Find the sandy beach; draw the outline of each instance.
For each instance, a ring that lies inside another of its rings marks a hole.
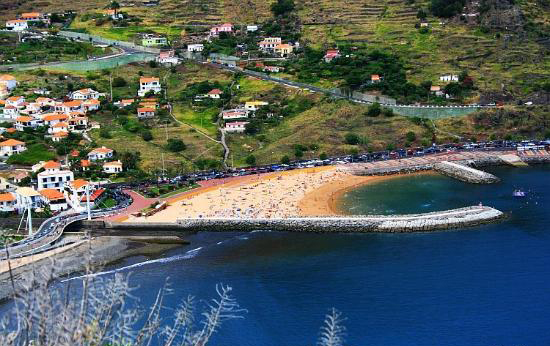
[[[320,167],[308,169],[273,173],[259,176],[251,176],[197,191],[169,200],[169,206],[164,210],[148,217],[141,217],[129,216],[125,222],[174,222],[179,219],[192,218],[284,218],[304,216],[322,216],[343,214],[338,210],[337,202],[343,193],[358,186],[366,184],[399,177],[401,175],[383,176],[356,176],[339,170],[335,167]]]

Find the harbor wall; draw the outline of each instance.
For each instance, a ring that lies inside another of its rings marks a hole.
[[[493,175],[489,173],[458,163],[446,161],[445,161],[434,164],[434,169],[438,172],[442,174],[456,179],[462,181],[470,183],[479,184],[486,184],[495,183],[500,181],[500,179]]]
[[[84,222],[80,225],[89,231],[93,236],[168,235],[205,231],[212,232],[249,232],[259,230],[264,230],[307,233],[318,233],[322,232],[339,233],[355,233],[384,232],[389,233],[433,231],[469,227],[498,220],[504,216],[502,212],[490,207],[473,206],[469,207],[422,214],[384,216],[383,215],[371,216],[312,217],[302,218],[275,218],[265,219],[243,218],[207,218],[181,219],[173,223],[137,223],[127,222],[119,223],[104,221],[96,221]]]

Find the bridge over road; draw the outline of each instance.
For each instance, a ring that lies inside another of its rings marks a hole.
[[[259,230],[264,230],[294,232],[327,232],[348,233],[387,232],[391,233],[406,232],[422,232],[469,227],[498,220],[504,216],[502,212],[493,208],[484,206],[474,206],[463,208],[420,214],[385,216],[380,215],[368,216],[314,217],[294,218],[207,218],[181,219],[174,223],[153,222],[124,222],[94,221],[84,221],[75,226],[89,231],[92,236],[179,236],[202,231],[215,232],[249,232]]]

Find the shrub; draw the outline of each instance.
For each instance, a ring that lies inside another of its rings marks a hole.
[[[367,115],[371,117],[375,117],[379,115],[381,112],[381,107],[379,103],[374,103],[368,107]]]
[[[285,155],[281,158],[281,164],[288,164],[290,163],[290,159],[289,156]]]
[[[185,150],[186,149],[186,145],[184,143],[181,139],[176,139],[170,138],[169,140],[168,138],[167,146],[166,146],[169,151],[176,152],[180,152]]]
[[[112,138],[111,134],[108,128],[102,127],[99,134],[101,138],[109,139]]]
[[[123,87],[127,85],[127,81],[122,77],[117,76],[117,77],[114,78],[112,83],[113,87]]]
[[[320,154],[319,158],[320,160],[324,160],[328,159],[328,155],[324,152]]]
[[[393,109],[389,108],[383,108],[382,112],[384,116],[389,117],[393,117],[395,115]]]
[[[253,155],[248,155],[245,160],[245,161],[248,165],[252,166],[256,164],[256,157]]]
[[[141,136],[144,141],[151,141],[153,138],[152,132],[149,130],[144,130],[141,132]]]
[[[360,138],[357,134],[351,133],[347,133],[345,136],[345,143],[351,145],[356,145],[360,143]]]
[[[410,131],[406,133],[406,138],[408,142],[414,142],[416,139],[416,134],[412,131]]]

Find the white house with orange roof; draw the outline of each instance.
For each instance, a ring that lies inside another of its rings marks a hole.
[[[137,115],[139,119],[154,118],[155,116],[155,109],[150,107],[141,107],[137,109]]]
[[[80,132],[85,131],[88,127],[89,120],[88,117],[80,115],[76,115],[78,116],[70,116],[68,122],[69,128],[69,132]]]
[[[31,128],[33,129],[43,124],[42,120],[29,116],[20,116],[16,118],[15,127],[17,131],[24,131],[25,128]]]
[[[71,100],[73,101],[61,102],[57,102],[55,106],[55,110],[58,112],[64,113],[79,112],[84,112],[83,103],[81,100]]]
[[[59,122],[53,125],[48,128],[48,133],[53,134],[61,132],[69,132],[69,126],[67,122]]]
[[[286,57],[293,52],[293,46],[289,44],[278,44],[276,47],[275,45],[274,52],[277,54],[282,57]]]
[[[20,187],[15,191],[16,199],[17,199],[16,208],[19,213],[23,213],[29,205],[32,209],[41,208],[43,205],[42,195],[32,187]]]
[[[93,99],[98,100],[102,94],[90,88],[84,88],[86,89],[81,89],[73,92],[69,94],[70,95],[68,96],[74,100],[88,100]]]
[[[168,51],[160,52],[156,59],[157,62],[164,65],[175,65],[179,64],[179,58],[175,55],[175,51],[174,50],[170,50]]]
[[[56,103],[55,100],[52,99],[47,97],[39,97],[34,101],[37,103],[42,107],[54,107]]]
[[[15,77],[11,75],[7,74],[3,74],[5,75],[0,75],[0,83],[1,85],[5,85],[7,90],[10,91],[16,88],[17,86],[17,81]]]
[[[49,113],[43,115],[42,118],[44,125],[52,127],[58,123],[65,122],[68,120],[69,116],[66,114]]]
[[[114,174],[121,173],[123,170],[123,166],[121,161],[119,160],[117,161],[107,162],[103,164],[103,171],[108,174]]]
[[[26,143],[24,142],[13,139],[8,139],[8,140],[0,142],[0,157],[6,158],[14,154],[18,154],[26,150]]]
[[[132,105],[135,101],[134,99],[122,99],[122,100],[115,102],[114,105],[121,108],[127,107]]]
[[[51,136],[53,142],[59,142],[64,139],[68,137],[70,132],[60,131],[55,133]]]
[[[60,162],[49,161],[44,163],[43,167],[41,167],[45,170],[37,174],[38,186],[38,190],[47,189],[54,189],[62,191],[66,183],[74,180],[74,173],[69,170],[62,170]]]
[[[159,78],[155,77],[141,77],[139,82],[140,86],[138,91],[138,95],[141,97],[145,96],[148,93],[152,91],[155,93],[160,93],[161,91],[161,86]]]
[[[107,160],[113,157],[114,153],[114,150],[103,146],[104,147],[94,149],[88,153],[88,160],[92,162],[96,161]]]
[[[60,190],[54,189],[39,189],[38,191],[42,196],[44,204],[48,205],[51,211],[55,212],[65,210],[69,208],[65,195]]]
[[[0,193],[0,211],[3,212],[12,212],[16,211],[17,198],[16,197],[15,193],[9,192],[5,192],[7,193]]]
[[[6,105],[3,110],[3,117],[6,118],[11,119],[15,119],[20,115],[20,111],[17,107],[10,105]]]
[[[86,208],[86,191],[88,187],[90,196],[95,192],[95,185],[83,179],[77,179],[67,183],[63,191],[66,199],[70,207],[78,211],[84,211]]]
[[[19,108],[23,108],[23,106],[25,102],[25,97],[23,96],[13,96],[6,99],[6,106],[13,106]]]
[[[24,20],[28,22],[42,22],[48,24],[50,23],[50,19],[46,14],[38,12],[25,12],[27,13],[22,13],[19,17],[20,20]]]
[[[83,106],[86,112],[87,111],[95,111],[99,110],[101,104],[99,100],[95,99],[88,99],[83,102]]]
[[[213,89],[207,93],[207,96],[212,99],[220,99],[220,98],[223,93],[223,91],[219,89]]]
[[[7,30],[16,31],[24,31],[28,29],[28,24],[26,20],[17,19],[15,20],[8,20],[6,23],[6,28]]]

